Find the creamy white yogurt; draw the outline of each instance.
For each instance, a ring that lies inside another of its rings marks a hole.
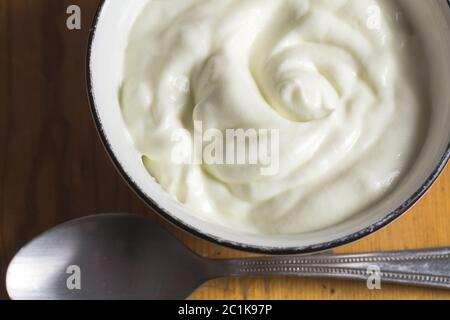
[[[391,190],[409,167],[418,149],[429,102],[427,66],[420,38],[397,1],[384,0],[150,0],[130,32],[122,89],[120,95],[124,119],[137,149],[143,156],[150,177],[155,178],[165,190],[202,219],[231,228],[253,233],[274,234],[291,234],[315,231],[338,223],[363,210]],[[275,129],[280,131],[280,170],[276,175],[264,176],[251,165],[210,165],[202,164],[178,165],[172,161],[173,131],[182,130],[193,135],[195,121],[202,121],[203,127],[223,130],[233,128]]]

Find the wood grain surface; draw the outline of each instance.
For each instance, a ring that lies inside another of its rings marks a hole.
[[[98,138],[90,113],[85,87],[85,62],[87,35],[98,0],[0,0],[0,299],[8,299],[3,283],[8,262],[20,247],[35,236],[56,224],[81,216],[109,212],[133,212],[161,220],[142,204],[117,173],[108,158]],[[294,278],[274,278],[270,279],[223,279],[207,283],[193,295],[192,299],[450,299],[450,292],[416,288],[384,285],[381,291],[368,291],[364,283]],[[406,216],[382,231],[355,244],[339,249],[338,252],[360,252],[382,250],[450,246],[450,171],[448,168],[429,194]],[[200,254],[210,257],[221,258],[245,256],[245,254],[221,248],[189,236],[164,223],[172,232]],[[82,30],[70,31],[65,27],[66,7],[77,3],[82,9]]]

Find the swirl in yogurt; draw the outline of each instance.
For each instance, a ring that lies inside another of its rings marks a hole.
[[[150,0],[129,34],[121,99],[124,118],[138,151],[142,154],[149,173],[168,192],[202,219],[244,232],[270,234],[294,234],[315,231],[334,225],[363,210],[385,195],[399,180],[409,167],[416,152],[424,118],[424,108],[428,101],[426,64],[421,41],[396,0]],[[263,176],[251,165],[178,165],[171,161],[171,152],[174,147],[171,136],[174,131],[183,130],[193,135],[195,121],[201,121],[205,129],[277,129],[280,133],[280,170],[275,176]]]

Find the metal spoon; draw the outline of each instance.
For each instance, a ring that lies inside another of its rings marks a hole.
[[[209,279],[232,276],[272,276],[276,275],[322,277],[358,280],[366,280],[371,276],[379,276],[382,282],[428,286],[438,288],[450,289],[450,248],[429,250],[355,255],[322,255],[305,257],[291,256],[277,256],[230,260],[214,260],[200,257],[183,246],[168,233],[155,223],[148,219],[132,215],[118,214],[92,216],[72,221],[58,226],[38,237],[19,251],[8,267],[6,281],[8,293],[12,299],[183,299],[187,297],[198,287]]]

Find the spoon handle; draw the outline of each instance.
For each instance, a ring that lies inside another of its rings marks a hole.
[[[364,280],[376,285],[376,281],[409,285],[414,285],[450,289],[450,248],[442,248],[438,249],[361,254],[337,255],[295,256],[279,256],[228,260],[228,270],[232,276],[273,276],[277,275],[290,276],[319,277],[355,280]]]

